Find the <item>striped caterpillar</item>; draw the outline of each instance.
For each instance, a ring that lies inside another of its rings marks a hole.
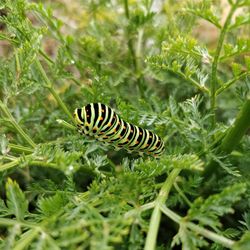
[[[81,108],[76,108],[74,112],[74,116],[78,129],[79,133],[93,137],[99,141],[112,145],[118,150],[122,148],[126,149],[129,152],[137,152],[141,155],[145,154],[150,155],[155,157],[159,157],[164,151],[164,143],[162,139],[157,135],[146,129],[137,126],[127,122],[121,119],[115,112],[115,111],[106,105],[101,103],[91,103]]]

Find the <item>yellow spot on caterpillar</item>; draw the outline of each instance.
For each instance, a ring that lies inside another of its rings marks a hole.
[[[138,133],[141,135],[142,135],[142,132]]]
[[[102,109],[101,112],[104,112],[104,109]]]
[[[138,142],[140,141],[136,141],[136,144],[140,143]]]
[[[99,119],[100,121],[103,120],[103,117],[100,117]]]
[[[113,125],[111,124],[110,122],[108,125],[109,127]]]

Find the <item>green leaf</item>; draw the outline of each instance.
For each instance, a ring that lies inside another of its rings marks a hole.
[[[7,205],[10,214],[12,214],[16,216],[17,220],[23,220],[26,213],[27,213],[28,207],[28,202],[26,199],[24,194],[20,188],[16,181],[12,181],[9,177],[8,180],[6,184]]]
[[[172,247],[175,245],[180,245],[178,244],[182,243],[182,249],[185,250],[197,250],[201,248],[199,247],[204,247],[208,245],[207,241],[201,236],[199,236],[195,233],[191,231],[186,227],[185,223],[182,223],[180,226],[178,233],[178,234],[175,235],[171,244],[171,248]]]
[[[215,230],[221,226],[221,224],[217,217],[223,216],[225,214],[235,212],[232,208],[233,204],[241,199],[241,195],[246,191],[246,186],[243,182],[238,184],[235,184],[226,188],[219,194],[211,195],[205,200],[201,197],[197,198],[193,203],[191,207],[188,212],[187,219],[192,220],[199,221],[200,224],[212,227]]]
[[[56,214],[61,210],[62,210],[67,203],[68,201],[65,194],[57,192],[55,195],[45,198],[40,198],[40,200],[38,202],[38,206],[39,210],[42,214],[46,216],[50,216],[54,214]]]
[[[250,71],[250,57],[248,56],[246,56],[245,59],[245,63],[248,71]]]
[[[234,29],[239,27],[243,25],[249,24],[250,22],[250,14],[248,13],[244,13],[243,15],[237,16],[235,22],[228,28],[230,29]]]
[[[241,65],[237,63],[233,63],[232,66],[232,68],[234,76],[237,76],[241,74],[242,70],[242,66]]]
[[[220,21],[219,17],[216,14],[215,10],[214,10],[212,5],[212,1],[208,0],[204,0],[206,1],[197,1],[193,3],[192,1],[191,5],[189,2],[189,6],[184,10],[198,17],[202,18],[207,21],[213,24],[218,28],[221,28]]]
[[[233,250],[243,250],[250,249],[250,231],[246,231],[245,233],[239,241],[233,246]]]

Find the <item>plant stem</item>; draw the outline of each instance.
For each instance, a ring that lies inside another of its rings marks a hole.
[[[248,99],[247,99],[239,113],[233,125],[225,132],[225,136],[222,140],[222,142],[217,150],[218,153],[222,153],[221,152],[229,154],[237,145],[250,127],[250,98]],[[211,174],[216,173],[217,166],[217,162],[213,161],[212,160],[206,168],[204,173],[205,179],[206,180]]]
[[[8,118],[15,129],[24,139],[28,144],[34,148],[35,148],[36,144],[33,141],[24,131],[16,121],[10,112],[5,104],[1,101],[0,102],[0,110],[2,110],[2,111],[7,118]]]
[[[169,71],[179,75],[180,76],[184,79],[188,81],[200,90],[200,91],[205,92],[209,94],[210,94],[210,92],[208,88],[205,87],[207,86],[204,86],[200,85],[197,81],[190,77],[187,77],[184,73],[180,71],[176,72],[172,69],[169,67],[163,67],[163,69],[165,69]]]
[[[174,186],[175,188],[179,194],[187,204],[190,208],[192,205],[192,204],[181,189],[180,188],[177,183],[176,181],[174,184]]]
[[[14,145],[16,144],[9,143],[8,146],[11,150],[12,151],[18,153],[30,154],[33,153],[33,149],[23,146],[19,145]]]
[[[155,206],[155,202],[149,202],[151,203],[147,203],[137,208],[135,208],[125,213],[124,217],[127,218],[131,217],[132,216],[142,212],[150,209],[154,207]]]
[[[75,121],[71,113],[66,106],[62,100],[53,87],[42,66],[38,59],[37,61],[36,59],[36,64],[45,82],[45,86],[50,92],[56,100],[58,104],[65,113],[70,119],[74,124],[75,122]]]
[[[221,30],[217,46],[215,53],[214,58],[212,65],[211,77],[210,88],[211,93],[210,100],[211,111],[213,115],[212,126],[213,128],[215,125],[215,117],[216,99],[217,79],[217,71],[218,63],[220,55],[225,37],[227,31],[231,21],[231,19],[237,7],[237,3],[233,5],[232,6],[224,24]]]
[[[0,218],[0,225],[9,226],[13,226],[18,224],[19,225],[23,227],[30,228],[36,228],[39,227],[35,224],[29,223],[31,222],[22,221],[18,221],[14,219],[2,218]]]
[[[66,128],[73,130],[76,130],[76,127],[72,125],[61,119],[57,119],[56,121],[61,125]]]
[[[75,121],[71,113],[66,106],[60,97],[52,86],[48,87],[48,88],[50,92],[54,97],[56,100],[58,104],[61,108],[74,124],[75,124]]]
[[[32,159],[33,156],[31,154],[23,157],[22,156],[12,161],[7,163],[0,166],[0,172],[12,168],[16,166],[26,159],[28,160]],[[29,165],[45,167],[57,168],[57,164],[52,162],[45,162],[41,160],[31,160],[30,162],[29,160]]]
[[[137,74],[137,64],[135,52],[133,47],[133,43],[129,33],[129,32],[128,28],[126,31],[128,38],[127,37],[128,42],[128,46],[132,59],[135,71]],[[128,21],[129,21],[130,17],[128,4],[128,0],[124,0],[124,3],[125,15]]]
[[[38,166],[42,167],[46,167],[57,168],[57,164],[48,162],[41,161],[35,160],[34,160],[30,162],[30,165]]]
[[[124,0],[124,6],[126,18],[129,19],[129,11],[128,4],[128,0]]]
[[[237,76],[231,80],[230,80],[224,84],[223,85],[223,86],[218,89],[215,94],[217,96],[226,89],[228,88],[233,84],[239,80],[246,77],[246,76],[250,74],[250,72],[249,71],[245,71],[247,72],[244,72]]]
[[[180,216],[168,208],[164,205],[161,208],[162,212],[167,216],[174,221],[179,224],[185,223],[186,227],[187,227],[196,233],[203,236],[204,237],[220,244],[225,247],[229,248],[233,248],[232,247],[235,242],[225,237],[201,227],[191,222],[185,222],[185,218],[180,217]]]
[[[163,185],[155,202],[155,206],[153,212],[151,216],[148,234],[147,233],[146,243],[144,249],[147,250],[151,250],[155,249],[158,231],[161,217],[161,206],[164,205],[168,197],[171,188],[176,178],[179,174],[181,170],[182,169],[173,169],[172,171],[167,178]]]
[[[230,154],[237,144],[238,144],[249,128],[250,126],[250,98],[248,99],[247,99],[237,117],[234,123],[229,129],[226,134],[226,135],[222,141],[221,148],[222,151]]]
[[[194,223],[189,222],[188,224],[187,222],[187,227],[193,231],[207,238],[224,246],[224,247],[231,248],[235,242],[234,241],[227,238],[223,236],[219,235],[218,234],[208,230],[199,226],[194,224]]]
[[[21,161],[21,158],[19,158],[11,162],[9,162],[0,166],[0,172],[14,167],[18,165]]]

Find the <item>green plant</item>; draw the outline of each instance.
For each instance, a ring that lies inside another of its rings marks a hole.
[[[0,163],[1,198],[0,203],[0,249],[168,249],[181,244],[183,249],[248,249],[250,244],[250,171],[250,140],[249,136],[250,116],[249,75],[250,71],[249,14],[250,0],[228,0],[229,11],[224,21],[224,12],[220,1],[170,1],[158,6],[152,1],[89,1],[68,3],[58,1],[39,3],[26,0],[5,0],[0,3],[0,40],[1,44],[0,71],[0,146],[1,150]],[[88,138],[78,136],[72,114],[74,109],[92,102],[100,102],[115,107],[121,117],[130,122],[154,131],[164,139],[167,150],[159,160],[127,154],[123,151],[116,152]],[[218,36],[209,43],[194,33],[206,33],[199,27],[201,18],[210,24]]]

